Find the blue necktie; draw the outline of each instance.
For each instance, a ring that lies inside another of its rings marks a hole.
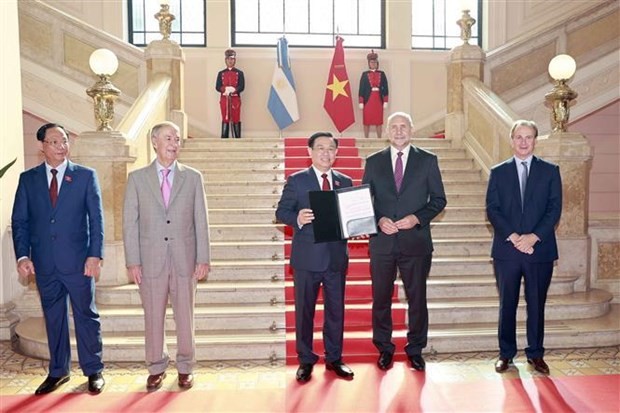
[[[522,212],[524,208],[524,203],[525,192],[528,176],[528,167],[527,162],[523,161],[521,163],[522,167],[520,187],[521,194]]]

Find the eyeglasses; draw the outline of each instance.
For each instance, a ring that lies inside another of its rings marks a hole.
[[[64,147],[69,145],[69,143],[68,139],[65,139],[61,140],[43,140],[43,142],[54,147]]]

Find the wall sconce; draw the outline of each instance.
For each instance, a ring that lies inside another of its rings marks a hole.
[[[122,92],[112,84],[109,79],[116,71],[118,67],[118,60],[115,54],[111,51],[107,49],[97,49],[91,55],[89,61],[90,68],[99,78],[97,82],[90,88],[85,91],[94,101],[94,109],[95,119],[97,123],[97,131],[108,131],[112,130],[110,125],[114,117],[114,102]]]
[[[169,0],[160,0],[160,11],[153,16],[159,21],[159,29],[162,36],[163,40],[167,40],[170,38],[172,21],[175,21],[175,16],[169,12]]]
[[[574,59],[570,55],[562,54],[554,57],[550,62],[548,67],[548,71],[551,77],[555,80],[555,84],[552,90],[545,95],[545,105],[551,108],[551,125],[554,132],[566,132],[570,114],[569,108],[572,100],[579,95],[566,84],[569,79],[573,76],[576,70],[576,64]]]
[[[471,4],[471,0],[461,0],[460,4],[462,12],[461,19],[456,22],[461,29],[460,37],[463,41],[463,44],[468,44],[471,37],[471,28],[476,22],[476,20],[470,16]]]

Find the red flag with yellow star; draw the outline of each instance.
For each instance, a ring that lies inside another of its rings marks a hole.
[[[336,39],[337,43],[335,49],[325,92],[324,104],[324,108],[332,120],[338,131],[341,132],[353,124],[355,120],[351,90],[344,59],[343,38],[337,35]]]

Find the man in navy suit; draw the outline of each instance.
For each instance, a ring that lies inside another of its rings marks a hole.
[[[405,350],[412,367],[419,371],[425,371],[425,362],[421,354],[423,348],[427,346],[428,326],[428,314],[426,292],[426,281],[430,272],[433,248],[430,227],[430,223],[444,208],[447,202],[437,158],[434,154],[412,145],[413,123],[410,115],[402,112],[395,112],[388,118],[387,129],[390,139],[390,146],[369,156],[366,161],[363,183],[370,184],[379,232],[376,236],[371,237],[369,241],[373,303],[372,311],[373,333],[373,342],[380,354],[376,365],[384,371],[391,368],[395,346],[392,342],[393,325],[391,311],[394,284],[398,271],[403,282],[408,304],[408,330]]]
[[[510,135],[514,157],[492,168],[487,189],[486,202],[487,215],[494,229],[494,235],[491,254],[493,261],[500,303],[498,333],[500,353],[495,369],[499,374],[507,370],[517,352],[516,335],[516,317],[521,281],[523,277],[527,314],[526,330],[528,346],[525,350],[527,360],[539,373],[548,374],[550,369],[543,359],[544,319],[545,302],[553,271],[554,261],[558,259],[558,253],[555,234],[555,227],[560,219],[562,207],[562,187],[559,167],[533,155],[538,131],[536,123],[520,119],[513,124]]]
[[[313,335],[315,308],[320,287],[323,286],[324,314],[323,336],[325,351],[326,369],[334,371],[338,376],[348,379],[353,377],[353,371],[342,362],[344,315],[345,276],[348,266],[348,252],[346,240],[321,243],[315,243],[312,223],[314,216],[310,208],[309,191],[329,190],[353,186],[350,178],[331,168],[337,155],[338,140],[326,132],[317,132],[308,139],[308,153],[312,159],[312,166],[291,175],[285,185],[275,214],[279,221],[292,227],[294,231],[290,263],[294,270],[296,333],[296,348],[300,365],[296,374],[297,381],[305,382],[310,379],[314,364],[318,361],[319,356],[313,352]]]
[[[35,394],[42,394],[51,392],[70,379],[70,361],[71,354],[68,321],[68,302],[71,301],[80,367],[88,380],[88,388],[91,393],[99,394],[104,386],[102,355],[102,342],[99,316],[95,303],[95,281],[100,273],[104,235],[101,194],[95,171],[68,161],[69,143],[67,131],[59,124],[49,123],[42,126],[37,132],[38,145],[45,158],[45,162],[21,174],[12,211],[12,232],[18,272],[21,277],[35,276],[45,320],[50,357],[48,378],[37,388]]]

